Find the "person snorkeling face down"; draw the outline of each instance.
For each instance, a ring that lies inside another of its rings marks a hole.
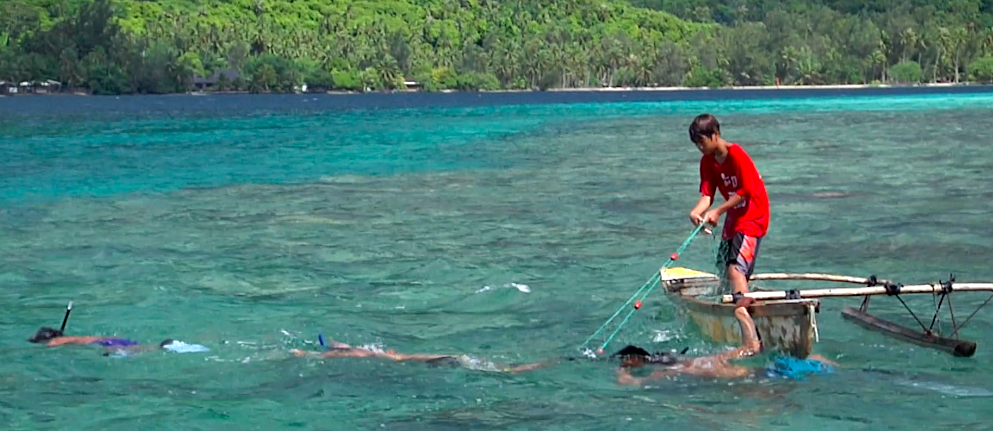
[[[44,343],[48,347],[52,347],[70,344],[81,345],[99,344],[107,347],[120,346],[128,346],[140,344],[134,341],[115,337],[91,336],[65,336],[62,331],[47,327],[41,327],[28,341],[34,343]]]
[[[743,341],[742,345],[732,350],[707,356],[686,359],[681,361],[677,361],[664,369],[653,371],[650,376],[643,378],[634,378],[626,368],[622,367],[617,370],[619,385],[638,385],[646,381],[678,374],[688,374],[716,378],[738,378],[747,376],[753,371],[748,368],[732,364],[731,361],[755,355],[762,351],[762,346],[753,322],[747,309],[756,300],[746,297],[736,305],[735,314],[741,330]]]
[[[291,349],[292,353],[297,356],[318,356],[326,358],[357,357],[372,357],[390,359],[397,362],[422,362],[432,366],[457,366],[476,371],[501,372],[515,374],[534,370],[545,366],[552,362],[552,360],[532,363],[518,364],[499,364],[486,360],[471,357],[467,355],[449,354],[408,354],[398,353],[392,350],[378,351],[361,347],[353,347],[347,344],[331,340],[327,346],[329,350],[322,352],[309,352],[298,349]]]
[[[133,353],[137,352],[162,349],[171,350],[175,348],[188,347],[183,343],[169,338],[156,345],[143,345],[135,341],[114,337],[92,336],[65,336],[62,331],[47,327],[41,327],[28,341],[32,343],[45,343],[46,347],[53,347],[65,345],[100,345],[106,348],[103,356],[108,356],[112,351]],[[205,351],[204,346],[194,345],[189,345],[189,351]]]

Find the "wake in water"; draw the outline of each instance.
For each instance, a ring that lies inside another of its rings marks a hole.
[[[906,373],[895,371],[871,368],[861,370],[868,378],[891,383],[903,387],[925,391],[935,392],[956,397],[993,397],[993,391],[984,388],[972,386],[963,386],[929,380],[924,379],[927,376],[919,375],[913,375]]]

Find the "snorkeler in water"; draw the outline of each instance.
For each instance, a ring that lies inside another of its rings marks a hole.
[[[746,308],[753,303],[754,299],[746,297],[738,303],[735,312],[743,337],[742,345],[730,351],[697,358],[682,358],[666,353],[658,353],[651,355],[643,349],[633,346],[629,346],[613,355],[622,357],[622,365],[617,369],[618,385],[642,385],[645,381],[658,379],[673,375],[684,374],[723,379],[743,378],[753,375],[756,369],[732,364],[730,361],[755,355],[761,352],[762,348],[754,323]],[[828,371],[837,364],[819,355],[812,355],[804,360],[786,357],[779,357],[770,368],[764,369],[770,377],[795,377],[799,374],[814,372]],[[630,369],[647,365],[663,366],[646,377],[638,378],[631,375]]]
[[[527,364],[500,364],[483,359],[479,359],[466,355],[424,354],[403,354],[390,350],[383,351],[360,347],[356,348],[344,343],[337,342],[332,340],[327,346],[329,350],[324,352],[308,352],[298,349],[293,349],[292,353],[297,356],[317,355],[328,358],[351,357],[373,357],[389,359],[399,362],[406,362],[410,361],[421,362],[434,366],[458,366],[475,371],[498,372],[515,374],[536,369],[551,362],[547,361]]]
[[[99,345],[105,347],[104,356],[108,356],[113,353],[118,356],[125,356],[134,353],[161,349],[181,353],[205,352],[210,350],[206,347],[198,344],[190,344],[177,340],[167,339],[156,345],[143,345],[135,341],[116,337],[94,336],[66,336],[64,332],[74,303],[70,301],[67,306],[65,315],[60,329],[45,327],[40,328],[28,341],[32,343],[44,343],[48,347],[53,347],[65,345]]]
[[[42,326],[28,341],[34,343],[45,343],[46,347],[53,347],[67,345],[97,345],[105,347],[104,356],[108,356],[112,353],[127,354],[161,349],[177,352],[196,352],[209,351],[206,347],[195,344],[188,344],[177,340],[167,339],[156,345],[144,345],[135,341],[116,337],[94,336],[65,336],[61,330]]]

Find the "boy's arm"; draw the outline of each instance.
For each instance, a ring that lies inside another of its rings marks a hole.
[[[716,219],[728,211],[735,206],[741,203],[744,199],[743,195],[735,194],[731,194],[729,199],[727,201],[708,213],[715,214],[712,216],[704,217],[704,221],[710,222],[716,224],[718,220]]]
[[[705,195],[700,198],[690,213],[691,220],[696,224],[704,212],[712,205],[713,201],[713,196],[707,196]]]

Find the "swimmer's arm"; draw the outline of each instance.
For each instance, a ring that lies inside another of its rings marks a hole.
[[[426,354],[402,354],[391,351],[387,351],[383,356],[399,362],[408,361],[425,361],[423,362],[449,357],[454,357],[454,355]]]
[[[753,356],[758,353],[759,353],[759,349],[747,345],[745,346],[741,346],[730,351],[726,352],[719,353],[712,356],[714,358],[721,360],[730,360]]]
[[[349,357],[362,357],[381,356],[374,352],[366,350],[360,349],[351,349],[349,350],[335,350],[324,352],[320,356],[328,358]]]
[[[375,353],[370,351],[358,349],[340,350],[335,350],[323,352],[309,352],[299,349],[294,349],[290,351],[297,357],[308,356],[313,356],[329,358],[350,357],[360,357],[379,356]]]
[[[58,337],[51,340],[45,345],[48,347],[52,347],[71,344],[83,344],[81,345],[89,344],[103,339],[107,337],[89,336],[82,337],[70,336],[64,336],[62,337]]]
[[[620,385],[631,386],[639,386],[650,380],[657,380],[672,375],[678,374],[679,370],[671,369],[657,370],[653,372],[648,376],[643,378],[634,378],[625,368],[618,368],[617,373],[618,379],[617,383]]]
[[[837,367],[839,367],[839,364],[824,357],[818,354],[812,354],[808,356],[808,359],[820,362]]]
[[[624,386],[639,386],[643,383],[644,379],[636,378],[631,375],[628,371],[623,368],[619,368],[616,370],[617,378],[617,384]]]

